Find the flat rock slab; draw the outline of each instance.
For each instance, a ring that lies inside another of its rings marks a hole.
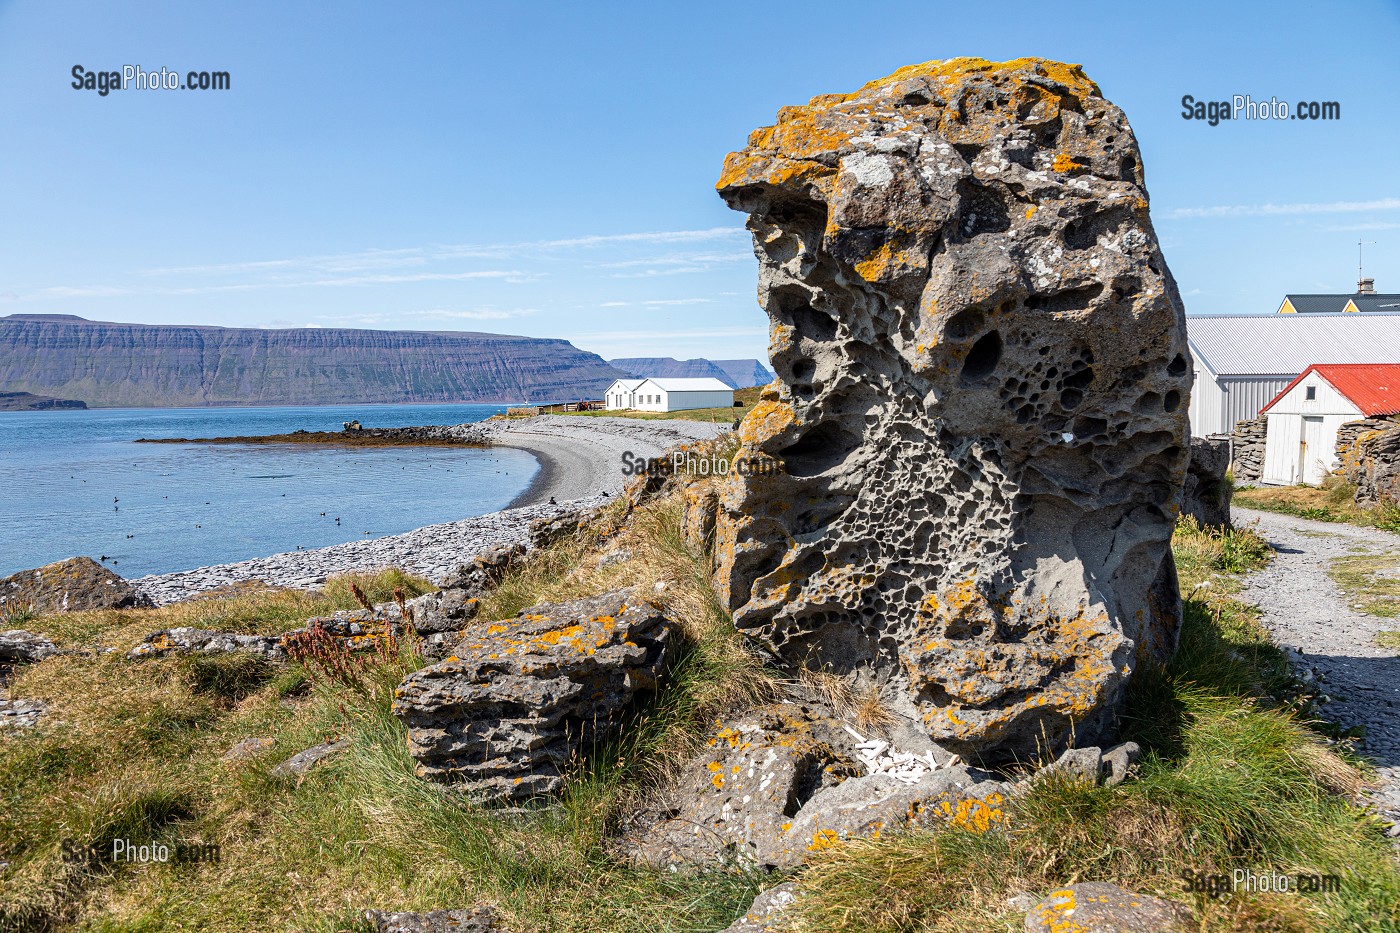
[[[757,896],[747,912],[722,933],[774,933],[784,928],[797,898],[797,887],[795,883],[788,882],[763,891]]]
[[[128,652],[127,657],[134,660],[149,657],[156,657],[171,653],[191,653],[216,654],[244,652],[262,656],[270,660],[282,661],[286,659],[287,654],[280,637],[247,635],[198,629],[189,627],[179,627],[158,631],[147,636],[140,645]]]
[[[616,733],[625,710],[639,691],[654,689],[670,655],[672,625],[656,607],[626,589],[590,598],[530,607],[511,620],[476,624],[444,660],[410,674],[397,690],[393,710],[409,729],[409,745],[421,776],[463,785],[464,789],[486,800],[519,800],[556,792],[562,786],[564,769],[577,754]]]
[[[23,663],[35,663],[64,653],[62,649],[46,637],[22,630],[0,631],[0,665]]]
[[[29,729],[35,727],[48,711],[48,704],[41,700],[31,699],[0,700],[0,729]]]
[[[0,581],[0,611],[7,612],[23,608],[39,612],[57,612],[124,609],[151,605],[126,580],[87,557],[76,557],[69,560],[53,563],[37,569],[22,571]]]
[[[365,917],[373,926],[377,933],[508,933],[500,924],[496,912],[489,907],[479,906],[473,908],[429,911],[425,912],[390,912],[371,910],[365,912]]]
[[[1029,911],[1025,921],[1026,933],[1187,933],[1194,928],[1192,911],[1181,904],[1132,892],[1110,883],[1088,882],[1073,885],[1054,891]]]
[[[341,739],[313,747],[302,751],[274,767],[270,773],[275,776],[302,776],[320,761],[350,746],[349,739]]]
[[[664,806],[638,815],[624,827],[617,847],[629,859],[657,867],[713,865],[734,861],[762,867],[791,868],[802,864],[811,854],[856,838],[877,838],[881,833],[921,824],[949,824],[974,832],[986,832],[1006,824],[1012,787],[986,773],[950,763],[908,782],[884,773],[863,773],[848,735],[838,723],[809,715],[802,708],[789,704],[766,708],[721,726],[710,741],[709,749],[687,765],[680,783]]]
[[[262,737],[251,737],[243,740],[230,747],[221,758],[224,762],[235,762],[247,760],[271,748],[276,744],[274,739]]]

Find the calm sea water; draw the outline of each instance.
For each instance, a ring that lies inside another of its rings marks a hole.
[[[240,436],[341,429],[343,421],[359,419],[367,428],[473,422],[505,410],[501,405],[399,405],[194,409],[142,409],[0,413],[0,576],[77,555],[108,558],[105,564],[126,578],[179,570],[407,531],[424,525],[471,517],[504,508],[529,484],[539,466],[530,454],[512,449],[423,448],[345,449],[291,445],[149,445],[132,443],[136,438]]]

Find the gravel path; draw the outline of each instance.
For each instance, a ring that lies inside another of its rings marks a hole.
[[[1242,598],[1258,605],[1277,644],[1288,648],[1302,678],[1320,680],[1319,694],[1332,700],[1320,706],[1322,715],[1345,728],[1364,726],[1366,736],[1357,742],[1357,750],[1375,763],[1382,783],[1371,795],[1377,809],[1400,830],[1400,655],[1375,643],[1378,632],[1400,628],[1400,620],[1381,618],[1355,610],[1327,573],[1334,558],[1362,555],[1400,555],[1400,536],[1369,528],[1310,520],[1234,507],[1235,522],[1257,523],[1257,529],[1278,552],[1267,568],[1247,577]]]
[[[160,605],[238,582],[259,580],[276,586],[315,587],[334,574],[397,566],[437,581],[475,555],[494,546],[527,541],[529,524],[536,519],[599,504],[620,493],[627,479],[622,472],[622,454],[627,451],[638,457],[657,457],[676,444],[713,437],[729,427],[699,422],[556,416],[544,416],[520,421],[461,426],[470,433],[489,436],[495,444],[529,450],[540,462],[540,470],[529,488],[506,510],[458,521],[427,526],[406,533],[135,579],[132,585]]]

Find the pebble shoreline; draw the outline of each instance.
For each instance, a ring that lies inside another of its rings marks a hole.
[[[524,449],[539,459],[541,469],[531,484],[508,509],[457,521],[431,525],[400,534],[132,579],[132,586],[160,606],[229,585],[254,580],[277,586],[314,588],[334,574],[398,567],[436,582],[478,553],[495,546],[526,542],[531,521],[602,504],[620,493],[628,477],[622,474],[622,456],[625,451],[637,457],[657,457],[676,444],[715,437],[730,427],[700,422],[557,416],[544,416],[518,421],[456,426],[452,429],[489,438],[494,444]]]

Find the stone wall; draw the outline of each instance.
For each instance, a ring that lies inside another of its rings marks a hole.
[[[1339,429],[1338,450],[1340,469],[1347,481],[1355,486],[1354,498],[1357,504],[1367,508],[1379,505],[1400,506],[1400,424],[1391,419],[1366,419],[1346,423]]]
[[[1186,415],[1192,376],[1181,301],[1150,224],[1141,155],[1125,117],[1076,66],[1030,59],[1000,64],[961,59],[912,66],[850,94],[824,95],[779,112],[777,125],[754,131],[746,149],[728,156],[718,188],[731,207],[746,212],[760,266],[759,299],[770,319],[771,358],[778,377],[741,426],[742,457],[781,465],[776,475],[729,476],[717,525],[718,586],[739,627],[788,668],[821,668],[878,691],[887,709],[950,748],[992,763],[1111,734],[1124,685],[1137,664],[1174,652],[1181,610],[1169,545],[1188,459]]]
[[[1237,421],[1231,436],[1233,457],[1232,468],[1235,484],[1256,483],[1261,480],[1264,464],[1267,429],[1267,417]]]

